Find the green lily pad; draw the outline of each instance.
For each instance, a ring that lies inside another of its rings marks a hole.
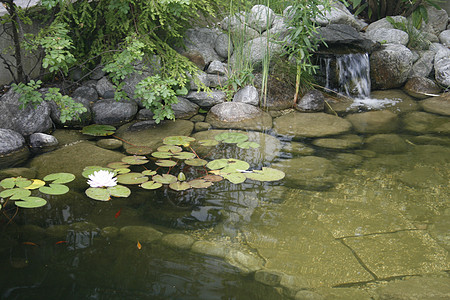
[[[238,172],[240,170],[247,170],[250,166],[247,162],[240,160],[231,158],[229,159],[219,159],[211,161],[206,165],[209,169],[214,170],[221,170],[221,172],[228,173]]]
[[[19,178],[16,178],[16,183],[15,183],[17,187],[21,187],[24,188],[32,184],[32,181],[26,178],[21,177],[17,177]]]
[[[40,187],[45,185],[45,181],[38,179],[33,179],[31,184],[23,188],[31,190],[40,188]]]
[[[151,170],[146,170],[140,173],[143,173],[141,174],[148,176],[152,176],[156,174],[158,172]]]
[[[29,196],[31,197],[26,197],[22,198],[22,201],[15,201],[15,205],[22,208],[36,208],[44,206],[48,202],[44,199],[39,197],[33,197]]]
[[[223,177],[219,175],[217,175],[209,174],[203,177],[202,178],[207,181],[214,182],[219,182],[223,180]]]
[[[235,184],[239,184],[244,182],[247,178],[244,174],[238,172],[234,172],[232,173],[222,174],[223,177],[231,182]]]
[[[12,200],[16,200],[21,199],[25,197],[27,197],[31,195],[31,191],[27,189],[21,188],[11,188],[13,189],[8,189],[1,192],[0,193],[0,197],[5,198],[11,197],[9,198]]]
[[[116,169],[127,168],[131,165],[128,164],[123,162],[112,162],[108,164],[107,163],[107,167],[112,169]]]
[[[44,181],[52,181],[52,183],[59,184],[68,183],[74,180],[76,176],[70,173],[54,173],[48,175],[43,178]]]
[[[215,146],[219,144],[219,141],[210,139],[203,139],[205,140],[201,140],[197,141],[198,144],[202,146],[209,147]]]
[[[157,189],[161,187],[162,185],[162,183],[153,181],[148,181],[140,185],[142,188],[147,189],[151,189],[149,190],[156,189]]]
[[[181,152],[174,154],[173,157],[181,160],[190,159],[192,159],[196,157],[196,155],[194,153],[190,152]]]
[[[89,178],[89,174],[90,175],[94,174],[94,172],[102,170],[108,171],[113,173],[116,174],[113,169],[99,166],[88,166],[83,169],[82,176],[86,178]]]
[[[7,178],[3,179],[0,183],[0,186],[4,188],[12,188],[16,186],[19,187],[25,187],[30,185],[33,183],[29,179],[21,177],[10,177],[12,178]]]
[[[184,146],[188,145],[192,142],[195,141],[195,138],[190,137],[186,136],[170,136],[163,139],[163,144],[168,145],[175,145]]]
[[[89,197],[95,200],[104,201],[108,201],[112,198],[110,198],[110,193],[107,189],[103,188],[91,188],[93,187],[86,189],[85,194]]]
[[[141,173],[134,172],[130,172],[130,173],[118,175],[117,178],[117,182],[124,184],[140,184],[145,182],[148,181],[148,177],[145,176]]]
[[[186,164],[192,166],[205,166],[208,162],[205,160],[198,158],[191,158],[193,159],[188,159],[183,162]]]
[[[134,155],[136,156],[127,156],[122,158],[122,162],[129,163],[127,164],[133,165],[137,165],[146,164],[149,160],[144,156],[140,156]]]
[[[98,136],[106,136],[114,134],[115,130],[117,129],[113,126],[108,125],[92,124],[93,125],[85,126],[81,131],[82,133],[87,135]]]
[[[152,152],[152,150],[150,147],[144,146],[133,146],[128,148],[127,147],[126,151],[128,154],[137,155],[144,155],[148,154]]]
[[[225,133],[221,133],[215,136],[215,138],[217,141],[221,141],[225,143],[240,143],[244,142],[248,140],[248,136],[242,133],[236,132],[223,132]]]
[[[50,184],[48,185],[50,186],[43,186],[39,188],[39,191],[45,194],[54,195],[61,195],[67,193],[69,190],[70,189],[66,186],[62,184],[54,183]]]
[[[153,152],[151,155],[156,158],[163,158],[161,159],[171,158],[173,154],[170,152],[166,152],[156,151],[158,152]]]
[[[131,194],[131,190],[127,187],[122,185],[115,185],[117,186],[109,187],[107,189],[111,196],[118,197],[127,197]]]
[[[262,170],[255,170],[254,169],[252,173],[245,173],[245,176],[250,179],[260,181],[277,181],[282,179],[285,177],[285,173],[282,171],[275,169],[267,167],[263,167]]]
[[[170,174],[164,174],[160,175],[156,175],[152,177],[152,180],[156,182],[158,182],[164,184],[169,184],[177,181],[177,178],[174,176]]]
[[[157,165],[163,167],[172,167],[176,165],[177,163],[175,161],[169,160],[159,160],[154,163]]]
[[[190,189],[192,187],[186,182],[182,182],[177,181],[177,182],[171,183],[170,182],[169,187],[174,190],[179,191]]]
[[[246,141],[244,142],[238,143],[237,146],[238,147],[242,149],[251,149],[249,148],[255,149],[260,147],[260,144],[259,144],[255,142]]]
[[[125,174],[130,172],[132,171],[128,168],[117,168],[119,169],[114,169],[115,174]]]
[[[210,181],[209,181],[202,179],[194,179],[196,180],[192,180],[188,182],[187,183],[193,188],[207,188],[213,185],[214,184]]]
[[[177,153],[182,151],[182,148],[178,146],[172,145],[165,145],[158,147],[156,151],[165,152]]]

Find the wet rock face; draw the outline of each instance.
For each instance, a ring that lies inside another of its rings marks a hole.
[[[423,99],[428,98],[430,94],[436,94],[440,93],[441,89],[435,82],[427,78],[423,77],[414,77],[409,79],[406,83],[404,87],[405,92],[409,94],[411,96],[419,99]]]

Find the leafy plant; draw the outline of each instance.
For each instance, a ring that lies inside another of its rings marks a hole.
[[[399,29],[407,33],[409,37],[407,47],[411,49],[425,50],[428,49],[431,44],[431,42],[425,38],[421,31],[414,26],[411,20],[397,22],[391,17],[387,16],[386,19],[395,27],[393,28]]]
[[[50,101],[54,101],[60,110],[61,114],[60,114],[59,118],[62,123],[66,123],[68,121],[75,119],[79,119],[81,114],[87,111],[86,107],[83,106],[83,104],[74,102],[73,98],[66,95],[62,95],[59,88],[49,88],[47,93],[45,95],[45,100]]]
[[[11,86],[14,92],[20,94],[19,101],[22,103],[19,108],[24,109],[27,105],[31,105],[34,108],[43,101],[41,93],[37,91],[40,87],[43,82],[39,80],[35,81],[31,80],[26,84],[21,82],[18,84],[13,83]]]

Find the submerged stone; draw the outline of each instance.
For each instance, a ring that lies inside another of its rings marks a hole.
[[[138,242],[142,243],[150,243],[154,241],[159,240],[162,236],[163,234],[157,230],[149,226],[125,226],[120,229],[120,235],[123,236],[126,240],[134,242],[140,241]]]
[[[450,92],[439,97],[435,97],[424,100],[420,102],[420,104],[425,111],[431,113],[433,113],[445,116],[450,116]]]
[[[444,130],[443,126],[450,123],[447,117],[435,115],[435,114],[424,112],[411,112],[403,117],[402,121],[404,129],[411,132],[424,134],[425,133],[440,133]]]
[[[162,243],[169,246],[176,248],[183,249],[189,249],[192,245],[194,243],[194,239],[190,236],[185,234],[167,234],[169,235],[165,235],[162,239]]]
[[[267,285],[272,286],[278,286],[280,283],[282,279],[284,274],[280,272],[265,269],[261,270],[260,270],[255,273],[255,280]]]
[[[417,276],[389,282],[376,290],[380,300],[405,300],[428,299],[450,299],[450,278],[443,277],[423,276]]]
[[[96,144],[100,147],[106,149],[113,150],[121,148],[123,144],[123,142],[117,139],[111,138],[112,139],[107,138],[106,139],[102,139],[98,140]]]
[[[371,136],[365,140],[366,148],[377,153],[398,153],[405,152],[408,146],[403,138],[396,134],[378,134]]]
[[[261,269],[264,263],[262,259],[253,255],[237,250],[232,249],[228,253],[225,258],[226,261],[232,265],[238,268],[242,273],[246,274],[254,272]]]
[[[335,149],[346,149],[357,148],[361,146],[362,144],[362,138],[356,135],[344,135],[336,138],[325,138],[317,139],[312,142],[315,146],[326,148]]]
[[[352,114],[346,117],[347,120],[351,122],[356,131],[360,133],[386,133],[394,131],[398,127],[398,122],[397,115],[389,111],[370,111],[372,112],[367,112],[355,114]]]
[[[217,243],[209,241],[197,241],[192,245],[191,249],[194,253],[198,253],[221,258],[225,258],[227,255],[229,251],[228,247],[221,243]]]
[[[297,155],[312,155],[315,151],[314,149],[310,147],[305,144],[298,142],[293,141],[283,146],[283,151]]]
[[[399,177],[400,181],[412,187],[425,188],[448,184],[448,180],[437,172],[435,168],[424,166],[419,166],[411,170],[403,172]]]
[[[352,287],[340,287],[336,288],[326,287],[322,287],[324,288],[319,288],[314,291],[322,296],[322,299],[345,300],[355,299],[362,300],[369,300],[373,299],[371,295],[365,290]],[[304,299],[309,299],[308,297]]]
[[[336,166],[344,169],[354,167],[358,165],[363,161],[363,157],[359,155],[350,153],[337,153],[333,160],[334,161]]]

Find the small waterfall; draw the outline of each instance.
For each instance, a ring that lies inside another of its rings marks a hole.
[[[371,87],[370,86],[370,68],[369,57],[367,53],[351,53],[349,54],[341,54],[320,56],[319,60],[320,72],[322,83],[326,88],[331,89],[350,97],[362,98],[366,98],[370,96]]]

